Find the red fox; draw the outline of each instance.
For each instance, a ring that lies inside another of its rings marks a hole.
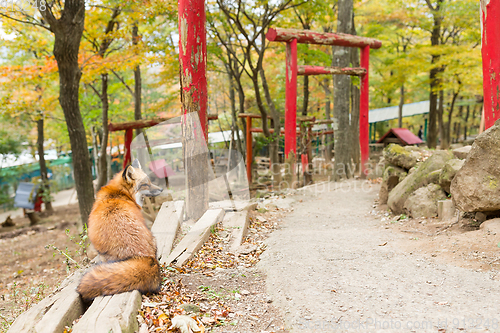
[[[155,239],[146,225],[141,212],[141,207],[136,201],[136,196],[155,196],[162,192],[161,188],[152,184],[146,174],[142,171],[138,160],[136,159],[99,191],[88,221],[88,237],[104,262],[94,267],[84,275],[77,289],[83,300],[88,302],[100,295],[110,295],[138,289],[142,293],[159,292],[161,283],[160,266],[156,256],[157,249]]]

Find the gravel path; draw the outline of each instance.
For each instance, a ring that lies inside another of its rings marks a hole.
[[[290,332],[500,332],[500,283],[492,280],[488,272],[477,272],[436,262],[418,255],[403,252],[394,245],[395,241],[410,236],[397,234],[385,229],[369,212],[380,187],[363,181],[350,181],[340,184],[330,183],[330,187],[309,188],[305,196],[297,195],[293,212],[285,218],[283,228],[273,233],[267,241],[268,247],[259,266],[267,273],[267,289],[274,302],[283,313]]]

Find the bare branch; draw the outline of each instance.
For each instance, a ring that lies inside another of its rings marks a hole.
[[[130,87],[120,75],[113,70],[111,68],[111,71],[120,81],[126,88],[131,94],[134,98],[135,95],[133,91]]]
[[[0,16],[4,17],[11,20],[26,24],[29,24],[35,26],[41,27],[51,32],[53,32],[51,28],[46,26],[42,24],[37,22],[33,22],[21,20],[4,14],[0,12]]]

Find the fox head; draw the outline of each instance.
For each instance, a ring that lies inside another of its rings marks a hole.
[[[127,166],[124,170],[122,174],[122,178],[128,185],[131,190],[132,194],[135,195],[137,203],[142,206],[142,196],[153,197],[159,195],[163,190],[162,188],[151,183],[150,179],[147,175],[142,169],[138,159],[135,159],[132,164]]]

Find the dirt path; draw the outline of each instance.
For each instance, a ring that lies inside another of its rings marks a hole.
[[[273,233],[267,241],[268,247],[259,265],[267,273],[267,288],[276,305],[282,310],[287,325],[291,332],[326,332],[330,331],[385,332],[500,332],[500,290],[499,282],[492,280],[490,272],[478,272],[454,266],[417,253],[406,252],[398,245],[410,236],[386,229],[379,219],[370,214],[379,187],[362,181],[351,181],[328,187],[310,188],[305,196],[297,196],[293,213],[286,217],[282,229]]]

